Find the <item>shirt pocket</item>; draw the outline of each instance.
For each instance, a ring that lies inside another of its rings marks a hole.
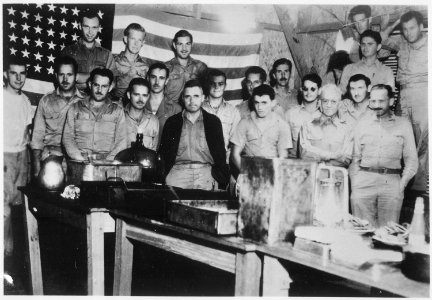
[[[203,132],[199,134],[199,147],[201,151],[206,151],[208,148],[209,150],[205,134],[204,132]]]
[[[145,147],[150,149],[152,150],[156,150],[156,146],[154,142],[155,140],[156,135],[156,131],[154,130],[151,130],[144,132],[143,137],[143,143]]]
[[[179,144],[178,151],[177,155],[180,156],[186,151],[187,145],[188,144],[187,140],[188,136],[187,135],[186,130],[182,129],[180,140]]]
[[[399,159],[403,156],[402,155],[404,140],[403,136],[399,135],[388,135],[384,140],[385,144],[386,154],[387,154],[389,158],[395,159]]]
[[[61,114],[57,112],[47,112],[45,116],[47,130],[52,131],[57,131],[62,129],[58,128],[63,124],[60,124],[61,118]]]
[[[96,58],[94,64],[96,69],[97,68],[105,68],[106,64],[106,60],[103,60],[99,58]]]

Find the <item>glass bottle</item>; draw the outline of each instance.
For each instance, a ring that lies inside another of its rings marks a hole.
[[[417,197],[416,200],[414,212],[412,220],[410,227],[410,232],[408,240],[408,243],[411,247],[422,246],[426,243],[425,240],[425,232],[424,209],[424,201],[422,197]]]

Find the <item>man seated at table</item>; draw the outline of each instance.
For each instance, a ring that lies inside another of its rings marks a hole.
[[[120,104],[112,101],[107,95],[113,87],[114,76],[110,70],[98,68],[91,72],[88,84],[91,93],[71,106],[68,111],[63,134],[62,142],[69,157],[75,160],[86,160],[90,155],[92,159],[102,159],[113,160],[116,154],[127,147],[126,140],[126,127],[124,111]]]
[[[231,158],[235,166],[240,170],[241,168],[241,157],[242,151],[247,156],[279,157],[284,158],[288,158],[288,149],[292,148],[292,144],[291,131],[287,123],[272,110],[276,103],[274,89],[265,84],[254,89],[252,95],[254,109],[247,118],[241,119],[230,140],[233,145],[231,154]]]
[[[368,106],[369,102],[369,94],[368,89],[371,83],[369,78],[362,74],[354,74],[349,80],[347,88],[347,93],[349,98],[342,100],[341,104],[339,108],[339,117],[348,123],[353,124],[361,117],[371,111]]]
[[[218,117],[207,112],[201,108],[204,98],[203,88],[198,80],[190,80],[185,85],[183,92],[183,100],[185,109],[182,112],[169,117],[165,124],[162,135],[159,152],[165,164],[165,168],[166,184],[182,188],[213,190],[218,187],[220,189],[225,189],[229,179],[229,170],[226,161],[226,154],[223,135],[222,124]]]
[[[322,87],[321,91],[320,100],[321,112],[320,116],[303,124],[300,133],[300,157],[303,159],[312,159],[329,165],[341,167],[348,167],[352,159],[353,139],[351,126],[337,116],[338,110],[341,100],[342,93],[336,85],[332,84],[327,84]]]
[[[135,78],[130,81],[130,83],[126,93],[129,101],[124,109],[126,122],[127,134],[127,146],[130,147],[132,142],[136,140],[137,133],[143,133],[143,145],[147,148],[156,151],[158,145],[159,135],[159,122],[158,118],[145,108],[145,106],[150,96],[150,84],[146,79],[140,78]]]

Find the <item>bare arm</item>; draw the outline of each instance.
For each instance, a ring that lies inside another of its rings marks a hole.
[[[231,159],[232,161],[239,171],[241,170],[241,153],[243,149],[243,148],[237,145],[233,144],[233,145],[231,153]]]
[[[75,117],[74,119],[75,111],[74,106],[73,106],[68,110],[63,132],[62,141],[63,144],[67,153],[71,159],[80,160],[85,160],[81,153],[81,152],[76,143],[74,138],[75,126]]]

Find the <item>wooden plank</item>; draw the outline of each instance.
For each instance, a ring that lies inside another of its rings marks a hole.
[[[28,263],[30,271],[30,276],[29,280],[31,285],[31,293],[34,295],[43,295],[43,281],[40,254],[39,236],[38,229],[38,224],[36,219],[30,209],[28,201],[28,197],[24,194],[24,219],[25,237],[27,242],[26,249],[28,253]]]
[[[235,254],[201,245],[195,242],[191,242],[183,238],[179,238],[156,232],[146,229],[130,225],[129,225],[126,231],[126,236],[132,239],[164,250],[173,253],[186,257],[193,260],[201,262],[219,269],[221,269],[231,273],[235,273]]]
[[[289,296],[289,292],[290,284],[292,281],[287,271],[275,257],[264,256],[263,261],[263,292],[262,296],[277,296],[284,297]]]
[[[126,222],[120,219],[116,219],[116,229],[115,252],[114,279],[113,286],[113,296],[130,296],[131,294],[132,271],[133,255],[133,245],[130,240],[126,236]]]
[[[236,256],[235,286],[235,296],[259,296],[260,291],[261,269],[261,260],[255,252],[249,252],[245,253],[237,253]]]
[[[87,255],[88,285],[88,295],[104,295],[104,213],[100,212],[96,212],[87,215]]]

